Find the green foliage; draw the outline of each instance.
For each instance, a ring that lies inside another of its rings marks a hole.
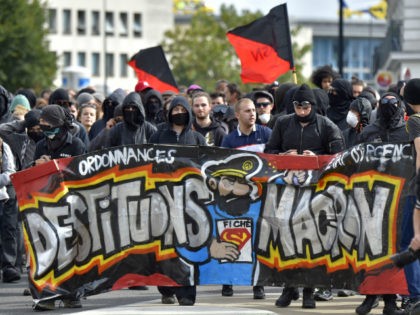
[[[236,27],[247,24],[262,16],[261,11],[253,12],[244,9],[239,15],[234,6],[221,5],[220,16],[216,16],[208,12],[199,11],[192,15],[190,25],[177,25],[174,30],[167,31],[162,45],[172,67],[173,72],[178,84],[187,86],[193,83],[198,84],[209,91],[213,91],[216,80],[223,79],[240,84],[243,91],[248,91],[259,85],[253,84],[242,85],[240,77],[240,63],[232,46],[226,36],[227,31]],[[298,49],[297,45],[293,44],[295,66],[298,72],[298,82],[301,83],[305,80],[299,73],[302,68],[302,64],[298,60],[310,49],[309,45]],[[282,82],[292,82],[292,75],[291,72],[278,79]]]
[[[32,88],[39,92],[43,88],[51,86],[57,70],[56,60],[56,56],[48,50],[47,31],[44,27],[45,23],[45,9],[38,0],[29,1],[25,0],[0,0],[0,7],[0,84],[13,93],[19,88]]]

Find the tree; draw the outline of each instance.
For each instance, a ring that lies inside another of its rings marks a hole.
[[[220,16],[216,16],[208,11],[199,10],[192,15],[191,22],[189,26],[181,25],[177,25],[173,31],[167,31],[162,45],[168,56],[173,72],[178,84],[187,86],[193,83],[198,84],[209,91],[213,91],[215,82],[219,79],[225,79],[231,82],[239,83],[243,90],[249,90],[257,85],[249,83],[246,87],[240,83],[240,63],[232,46],[229,42],[226,36],[227,31],[233,28],[249,23],[262,16],[261,11],[253,12],[247,10],[243,10],[240,16],[234,6],[221,5]],[[294,43],[293,45],[295,60],[295,65],[298,71],[303,67],[298,61],[311,47],[306,46],[299,48]],[[283,82],[292,80],[291,73],[281,77],[279,80]],[[298,74],[298,82],[302,83],[303,77]]]
[[[27,0],[1,0],[0,5],[0,84],[13,93],[19,88],[32,88],[39,92],[42,88],[51,86],[57,70],[57,59],[54,53],[49,51],[47,39],[47,34],[48,30],[44,28],[46,19],[45,16],[46,9],[42,6],[38,0],[29,1]]]

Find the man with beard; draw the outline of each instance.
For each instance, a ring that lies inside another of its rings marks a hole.
[[[279,117],[276,122],[270,138],[266,145],[265,152],[273,154],[309,155],[334,154],[344,150],[344,141],[341,132],[335,124],[326,117],[317,114],[317,105],[314,93],[307,84],[303,84],[293,93],[293,104],[295,113],[288,115]],[[299,292],[297,288],[286,285],[281,295],[276,302],[276,306],[281,307],[286,307],[290,305],[291,301],[299,299]],[[314,287],[305,287],[303,290],[303,297],[302,308],[315,308]]]
[[[261,203],[258,186],[251,179],[258,174],[262,167],[262,162],[257,156],[250,153],[241,153],[230,156],[223,161],[209,161],[204,164],[201,171],[207,185],[213,196],[212,201],[206,206],[212,221],[212,235],[207,246],[197,251],[192,252],[185,248],[178,249],[180,255],[190,261],[199,264],[199,283],[211,283],[247,285],[253,285],[258,277],[258,263],[254,249],[258,219],[260,214]],[[263,286],[254,286],[254,298],[261,299],[265,298]],[[240,234],[249,236],[240,240],[234,236]]]

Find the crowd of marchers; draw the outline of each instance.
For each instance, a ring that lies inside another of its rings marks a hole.
[[[0,253],[2,282],[8,283],[19,281],[26,264],[22,229],[15,192],[10,180],[11,174],[55,159],[80,155],[91,151],[123,145],[155,143],[160,144],[214,146],[274,154],[305,155],[335,154],[360,143],[373,142],[413,142],[416,171],[420,166],[420,79],[412,79],[407,82],[401,81],[381,93],[358,78],[343,79],[328,65],[315,70],[311,77],[312,88],[306,84],[274,83],[243,94],[236,83],[219,80],[211,91],[206,91],[196,83],[177,92],[159,91],[145,81],[139,81],[131,92],[118,88],[107,96],[89,87],[76,91],[63,89],[45,90],[37,96],[31,89],[21,89],[11,92],[0,86],[0,159],[1,163],[0,186]],[[420,262],[416,261],[404,267],[409,295],[384,294],[380,296],[368,295],[355,310],[357,314],[367,314],[377,306],[381,297],[384,302],[383,314],[413,314],[420,306]],[[400,250],[420,250],[420,199],[416,184],[418,180],[415,174],[409,179],[410,191],[404,200]],[[160,286],[162,304],[194,305],[196,300],[196,286],[168,287]],[[333,300],[332,287],[318,288],[308,285],[302,291],[302,308],[316,308],[316,301]],[[286,307],[301,296],[298,288],[286,284],[275,306]],[[79,296],[70,294],[59,298],[61,305],[70,308],[82,307]],[[54,310],[57,300],[34,301],[34,311]],[[265,299],[264,286],[253,286],[254,299]],[[232,296],[234,292],[232,285],[226,283],[220,292],[224,296]],[[338,296],[350,296],[358,293],[337,288]],[[145,286],[131,289],[147,289]]]

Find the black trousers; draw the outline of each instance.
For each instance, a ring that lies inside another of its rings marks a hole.
[[[195,302],[196,296],[196,286],[184,286],[178,287],[162,286],[158,286],[158,291],[164,296],[171,296],[176,295],[177,299],[179,300],[182,298],[186,298],[190,299],[194,302]]]

